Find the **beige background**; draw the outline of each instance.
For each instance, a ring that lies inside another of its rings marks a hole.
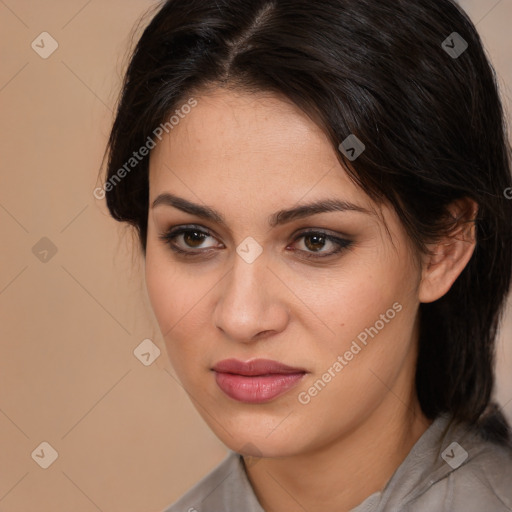
[[[108,216],[104,202],[93,198],[102,157],[133,25],[147,9],[157,4],[148,0],[47,0],[0,0],[0,163],[0,224],[1,228],[0,299],[0,512],[157,512],[172,502],[222,459],[226,451],[197,415],[167,362],[161,338],[145,292],[142,263],[127,231]],[[504,97],[510,113],[512,74],[512,42],[510,32],[512,0],[468,0],[463,3],[479,29],[499,75]],[[512,314],[508,314],[498,348],[499,400],[512,421]],[[147,337],[162,348],[162,355],[148,367],[135,358],[133,350]],[[45,30],[58,42],[58,48],[47,60],[40,57],[30,45]],[[36,461],[48,460],[50,449],[37,447],[46,441],[58,452],[58,458],[45,470]],[[43,236],[50,240],[57,252],[53,254]]]

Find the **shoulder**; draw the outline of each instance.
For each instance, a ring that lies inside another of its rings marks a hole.
[[[469,427],[461,425],[457,425],[450,428],[442,438],[438,451],[438,463],[430,474],[423,492],[408,503],[408,510],[415,511],[432,510],[456,512],[512,512],[512,446],[483,439],[480,435]]]
[[[240,455],[230,450],[225,459],[178,500],[162,512],[198,512],[204,510],[243,510],[247,512],[260,512],[259,504],[252,498],[253,494],[242,463]]]
[[[506,445],[501,445],[488,441],[480,440],[471,448],[473,452],[467,464],[461,465],[459,469],[450,474],[451,486],[453,490],[453,497],[454,511],[462,507],[455,508],[459,503],[465,506],[464,510],[468,511],[477,510],[486,510],[500,512],[512,512],[512,448]]]

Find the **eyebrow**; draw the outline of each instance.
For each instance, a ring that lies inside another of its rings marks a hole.
[[[346,201],[335,199],[323,199],[289,209],[280,210],[269,217],[268,223],[271,228],[281,225],[316,214],[328,212],[334,212],[353,211],[370,215],[374,215],[374,212]],[[171,206],[189,214],[194,215],[207,220],[213,221],[221,225],[226,226],[226,222],[222,215],[211,207],[196,204],[184,199],[169,193],[162,193],[153,201],[151,209],[161,205]]]

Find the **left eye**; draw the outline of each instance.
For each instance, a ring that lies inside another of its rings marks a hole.
[[[169,245],[172,250],[178,253],[198,254],[198,251],[189,251],[186,249],[196,249],[201,248],[200,245],[208,238],[214,238],[213,236],[203,230],[191,227],[181,227],[176,229],[172,229],[160,235],[159,238]],[[179,237],[184,244],[185,248],[179,246],[176,241]],[[208,246],[209,248],[213,246]]]
[[[305,256],[309,258],[312,257],[324,257],[336,254],[349,247],[352,243],[351,241],[321,232],[310,231],[310,232],[301,233],[295,240],[295,242],[302,239],[304,247],[306,247]],[[329,245],[334,249],[323,251],[322,249]],[[321,254],[321,256],[316,256],[316,254]]]
[[[159,238],[170,247],[173,252],[186,256],[199,256],[201,253],[210,252],[209,249],[214,248],[216,244],[203,245],[208,238],[215,239],[210,233],[201,229],[193,227],[179,227],[160,234]],[[301,253],[307,258],[321,258],[337,254],[350,246],[352,241],[322,232],[314,231],[300,233],[294,240],[294,244],[303,239],[302,245],[306,249],[292,249]],[[330,245],[332,250],[322,250]]]

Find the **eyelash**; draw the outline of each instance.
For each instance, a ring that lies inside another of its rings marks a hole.
[[[186,227],[182,226],[177,228],[172,228],[165,232],[160,234],[158,238],[168,245],[173,252],[186,257],[196,257],[203,253],[212,251],[208,250],[187,251],[177,247],[174,242],[175,238],[183,234],[194,233],[208,236],[215,238],[212,234],[202,228],[191,226]],[[322,231],[310,230],[299,233],[291,243],[295,243],[302,238],[310,236],[319,235],[324,238],[326,242],[333,242],[338,248],[328,253],[320,255],[310,252],[299,250],[299,252],[303,252],[306,259],[315,259],[317,260],[335,255],[347,249],[352,245],[353,241],[330,235]]]

